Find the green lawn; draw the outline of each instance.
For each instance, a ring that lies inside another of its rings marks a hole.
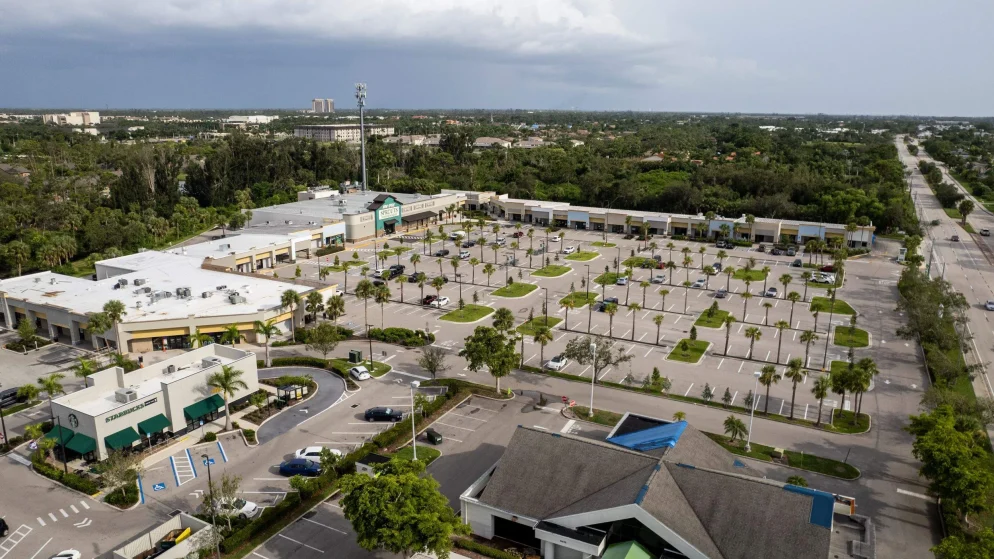
[[[411,247],[403,246],[398,246],[396,247],[392,247],[388,249],[382,249],[377,251],[377,254],[386,254],[389,256],[395,256],[402,253],[413,250]]]
[[[341,272],[346,270],[347,268],[364,266],[369,264],[367,262],[359,260],[351,260],[349,261],[340,262],[340,265],[329,265],[324,267],[334,272]]]
[[[852,329],[847,326],[839,326],[835,328],[834,343],[841,346],[859,348],[867,347],[869,344],[869,336],[868,332],[859,328]]]
[[[847,479],[856,479],[860,474],[859,470],[851,465],[835,460],[804,453],[800,453],[785,449],[784,453],[790,466],[797,468]],[[773,455],[774,448],[754,442],[751,443],[751,451],[747,453],[744,449],[744,441],[737,440],[733,443],[729,443],[729,438],[725,435],[710,433],[704,433],[711,439],[733,454],[770,462],[774,461]]]
[[[811,312],[818,311],[827,314],[833,311],[831,301],[831,299],[827,297],[819,297],[817,296],[812,298],[811,304],[810,308]],[[834,305],[834,314],[847,315],[857,314],[852,307],[846,302],[836,298]]]
[[[766,279],[766,274],[761,270],[747,270],[743,268],[738,268],[733,275],[734,279],[742,280],[759,281]]]
[[[16,413],[23,410],[34,406],[40,403],[36,400],[32,401],[19,403],[9,407],[2,410],[2,416],[8,416]]]
[[[440,317],[440,320],[462,323],[467,323],[474,322],[483,318],[494,312],[494,309],[489,307],[471,304],[466,304],[464,308],[451,311]]]
[[[571,299],[574,304],[576,309],[578,309],[597,300],[597,295],[594,293],[588,293],[585,291],[580,292],[573,292],[560,300],[560,305]]]
[[[833,360],[830,364],[830,373],[833,374],[839,373],[843,373],[847,370],[849,365],[848,361]]]
[[[537,285],[525,283],[517,282],[512,284],[502,287],[494,291],[492,295],[508,298],[515,298],[522,297],[529,294],[538,288]]]
[[[600,274],[593,281],[599,285],[615,285],[618,278],[623,276],[624,274],[613,272],[609,272]]]
[[[824,283],[820,283],[812,281],[805,282],[807,286],[812,288],[827,289],[834,289],[838,288],[842,286],[842,277],[838,276],[837,275],[835,284]]]
[[[589,407],[577,405],[572,408],[575,415],[583,420],[607,426],[615,426],[621,419],[623,414],[599,409],[595,409],[593,417],[588,417],[589,413]]]
[[[375,367],[371,368],[369,360],[366,360],[358,364],[365,366],[370,372],[371,376],[375,377],[379,377],[390,371],[393,368],[388,364],[378,361],[375,362]],[[348,374],[348,370],[356,365],[343,358],[333,358],[328,360],[341,372],[347,376]]]
[[[592,245],[591,246],[608,248],[612,248],[618,246],[614,243],[601,241],[596,241],[588,244]]]
[[[571,271],[570,267],[562,265],[549,265],[532,272],[532,276],[543,277],[559,277]]]
[[[686,338],[677,342],[676,346],[673,350],[666,358],[670,360],[680,361],[690,363],[696,363],[700,361],[709,345],[709,342],[701,340],[692,340]],[[685,352],[680,349],[683,341],[687,341],[689,345],[689,349]]]
[[[703,312],[699,318],[695,322],[695,326],[700,326],[710,328],[722,328],[724,325],[724,319],[730,314],[726,311],[722,310],[718,310],[714,315],[710,317],[707,315],[707,311]]]
[[[417,446],[417,454],[418,460],[422,462],[427,466],[441,455],[440,451],[430,446],[424,442],[419,442]],[[414,449],[410,446],[405,446],[391,455],[394,460],[410,462],[409,461],[413,460],[414,454]]]
[[[577,261],[588,261],[593,259],[599,256],[599,253],[592,251],[580,251],[567,256],[566,255],[566,260]]]
[[[654,269],[657,263],[656,261],[648,257],[634,256],[626,259],[622,262],[622,266],[626,267],[639,268],[641,267],[643,263],[649,263]]]
[[[962,219],[961,213],[955,208],[942,208],[948,217],[958,220]]]
[[[551,316],[548,317],[548,321],[545,320],[545,316],[538,316],[517,327],[518,332],[526,336],[534,336],[538,328],[544,325],[549,328],[553,328],[563,320],[559,318]]]
[[[861,412],[855,426],[853,422],[854,411],[847,411],[839,409],[834,409],[834,417],[831,423],[834,431],[842,433],[861,433],[865,432],[869,429],[870,419],[868,415]]]

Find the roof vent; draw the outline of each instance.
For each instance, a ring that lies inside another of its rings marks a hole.
[[[115,391],[115,400],[120,403],[128,403],[137,400],[138,396],[136,388],[131,387],[124,388],[120,388]]]
[[[176,372],[176,366],[174,365],[169,365],[164,369],[165,374],[172,374]]]

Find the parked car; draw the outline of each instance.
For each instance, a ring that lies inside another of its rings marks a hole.
[[[778,248],[774,248],[770,250],[770,254],[775,256],[784,254],[783,250]]]
[[[980,230],[980,235],[982,236],[989,237],[990,235],[990,230],[985,228]]]
[[[572,254],[576,252],[576,247],[574,246],[568,246],[563,248],[563,253],[567,255],[568,255]]]
[[[506,245],[506,238],[502,237],[498,237],[494,242],[498,246],[502,247]]]
[[[239,498],[231,500],[218,500],[216,505],[217,512],[223,516],[230,516],[245,519],[251,519],[260,513],[261,509],[255,503]]]
[[[772,298],[776,298],[778,295],[778,291],[776,287],[769,287],[764,294],[765,297]]]
[[[461,244],[462,249],[463,248],[471,248],[475,246],[477,244],[473,241],[466,241]]]
[[[818,273],[820,274],[815,275],[813,279],[814,283],[829,284],[834,284],[836,281],[836,276],[833,274]]]
[[[8,525],[4,519],[0,517],[0,537],[6,538],[9,533],[9,529]]]
[[[727,248],[732,248],[723,240],[719,240],[715,243],[716,248],[722,249]]]
[[[429,295],[425,297],[424,298],[422,302],[423,305],[431,305],[437,298],[437,296],[433,295]]]
[[[320,464],[312,460],[303,458],[296,458],[280,463],[279,474],[287,476],[301,475],[306,476],[316,476],[320,474]]]
[[[356,366],[349,369],[349,375],[354,379],[358,381],[363,381],[372,378],[367,368],[363,366]]]
[[[796,255],[796,251],[795,248],[791,247],[787,249],[787,256],[791,256],[792,257]]]
[[[378,287],[381,286],[385,285],[385,280],[381,279],[374,279],[372,282],[374,286]]]
[[[662,274],[657,274],[651,278],[650,282],[654,284],[661,284],[665,283],[666,279],[666,276]]]
[[[403,420],[403,413],[399,410],[387,407],[374,407],[366,410],[364,414],[364,419],[369,422],[378,421],[388,421],[397,422]]]
[[[422,272],[417,272],[410,275],[408,279],[408,283],[417,283],[423,278],[427,279],[426,273]]]
[[[18,395],[19,387],[11,387],[0,392],[0,408],[7,408],[24,400]]]
[[[691,288],[697,289],[701,289],[705,287],[707,280],[704,278],[699,278],[691,284]]]
[[[443,249],[436,251],[433,256],[440,257],[445,257],[449,255],[450,253],[451,252],[447,249]]]
[[[793,261],[791,265],[793,267],[802,267],[803,263],[801,259],[798,258]]]
[[[524,236],[524,233],[520,231],[517,231],[511,235],[514,238],[520,238]]]
[[[954,235],[951,237],[951,241],[955,242],[959,242],[960,239],[958,235]]]
[[[989,311],[994,311],[994,300],[988,300],[985,304],[985,309]]]
[[[567,365],[569,360],[563,355],[558,355],[551,358],[545,365],[547,369],[555,371],[560,371]]]
[[[549,240],[550,243],[554,242],[558,242],[561,240],[559,236],[555,235],[554,235],[550,237]]]
[[[389,270],[391,279],[398,276],[403,274],[406,269],[405,265],[397,264],[389,267]]]
[[[616,280],[616,285],[621,286],[626,286],[628,282],[628,280],[627,276],[618,276]]]
[[[607,304],[613,304],[617,305],[619,303],[619,299],[615,297],[609,297],[604,299],[598,303],[595,309],[599,312],[604,312]]]
[[[470,252],[466,250],[463,250],[459,252],[459,258],[463,260],[468,259],[471,257]]]
[[[822,272],[834,273],[834,266],[830,265],[825,265],[818,269]]]
[[[724,288],[720,288],[715,292],[714,297],[717,298],[726,298],[728,291]]]
[[[296,450],[295,453],[295,458],[302,458],[316,461],[320,461],[321,454],[325,447],[319,446],[311,446]],[[328,449],[331,454],[340,458],[343,454],[342,451],[337,449]]]
[[[450,301],[448,297],[444,296],[436,299],[430,303],[430,307],[439,308],[446,306]]]
[[[760,243],[757,248],[757,251],[763,253],[767,252],[766,251],[766,248],[764,243]]]
[[[712,265],[712,267],[716,273],[721,272],[723,268],[723,266],[721,262],[715,261]]]
[[[51,559],[81,559],[81,552],[73,549],[61,551],[51,557]]]

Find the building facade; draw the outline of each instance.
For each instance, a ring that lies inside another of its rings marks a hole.
[[[294,127],[294,136],[319,141],[340,141],[352,143],[357,143],[361,141],[359,124],[329,124],[327,125],[303,125]],[[366,135],[383,136],[392,136],[394,132],[394,126],[365,124]]]
[[[326,98],[316,98],[312,100],[312,107],[311,112],[318,114],[331,113],[335,113],[334,104],[334,99]]]
[[[73,112],[62,114],[46,114],[42,115],[43,123],[48,124],[86,126],[101,124],[100,113],[93,111],[83,111],[81,112]]]

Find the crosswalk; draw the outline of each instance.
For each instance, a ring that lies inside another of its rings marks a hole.
[[[176,456],[171,456],[170,460],[177,486],[180,486],[187,482],[191,481],[197,477],[196,471],[193,465],[188,451],[187,453]]]
[[[29,526],[22,524],[18,529],[11,533],[7,539],[0,543],[0,559],[5,558],[23,539],[29,535],[32,530]]]
[[[69,504],[68,507],[60,508],[53,512],[49,512],[44,516],[37,517],[36,520],[40,527],[44,527],[50,523],[55,523],[70,518],[70,513],[66,509],[68,508],[72,515],[85,514],[85,511],[90,510],[90,505],[84,500],[80,500],[78,508],[75,503]],[[77,528],[84,528],[92,524],[92,520],[84,516],[83,520],[75,521],[74,524]]]

